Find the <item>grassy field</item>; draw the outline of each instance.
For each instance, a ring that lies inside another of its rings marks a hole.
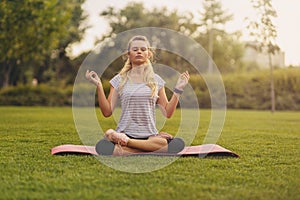
[[[62,156],[54,156],[50,155],[50,149],[55,146],[68,143],[81,144],[81,141],[76,131],[72,116],[72,108],[28,107],[0,107],[0,199],[165,199],[231,199],[300,199],[300,112],[277,112],[273,114],[267,111],[249,111],[231,110],[227,111],[226,119],[222,134],[217,143],[239,154],[241,158],[180,158],[164,168],[153,172],[136,174],[119,171],[106,166],[92,156],[78,156],[74,155]],[[201,124],[193,144],[200,144],[206,132],[210,117],[210,111],[201,111]],[[172,120],[166,123],[166,131],[173,132],[172,124],[177,123],[180,117],[177,113]],[[112,123],[109,118],[105,120],[99,117],[109,129]]]

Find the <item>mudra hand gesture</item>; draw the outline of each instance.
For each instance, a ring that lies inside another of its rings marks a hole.
[[[85,75],[86,79],[90,81],[92,83],[97,86],[101,86],[102,84],[100,79],[96,72],[87,70]]]
[[[188,83],[190,76],[188,72],[188,71],[183,72],[185,73],[180,74],[179,78],[174,89],[174,92],[179,94],[183,94],[182,93],[185,87]]]

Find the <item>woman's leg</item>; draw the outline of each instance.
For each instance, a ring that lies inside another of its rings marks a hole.
[[[168,150],[168,143],[166,139],[161,137],[150,137],[146,140],[136,139],[129,139],[127,143],[127,147],[138,149],[141,151],[152,152],[152,151],[163,152],[167,152]]]
[[[130,138],[123,133],[119,133],[112,129],[110,129],[106,131],[105,135],[107,139],[115,143],[116,144],[122,145],[122,148],[126,146],[130,148],[137,149],[141,151],[145,151],[150,152],[152,151],[167,152],[168,147],[167,149],[168,144],[167,139],[172,137],[172,136],[166,133],[161,133],[158,135],[149,137],[147,140],[139,139],[134,139]],[[131,150],[129,149],[129,151],[133,151]]]
[[[142,151],[141,150],[125,146],[121,146],[120,144],[116,144],[111,141],[110,141],[105,138],[103,138],[97,143],[95,147],[96,151],[99,155],[129,155],[133,153],[137,153]]]
[[[127,147],[128,146],[115,145],[114,150],[112,154],[112,155],[116,155],[120,156],[120,155],[124,156],[134,154],[132,153],[137,153],[141,152],[141,150],[133,148]]]
[[[176,153],[180,151],[184,148],[185,145],[183,140],[179,138],[173,138],[173,136],[167,133],[162,132],[157,135],[151,136],[146,140],[140,139],[136,139],[130,138],[123,133],[119,133],[111,129],[109,129],[105,134],[106,138],[121,147],[115,148],[114,153],[118,154],[118,155],[122,154],[120,150],[124,149],[124,152],[135,153],[141,151],[152,152],[154,151],[159,152],[163,152]]]

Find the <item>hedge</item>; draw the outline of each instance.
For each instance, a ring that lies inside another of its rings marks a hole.
[[[270,91],[270,70],[254,72],[247,74],[234,74],[226,75],[222,77],[225,89],[227,108],[240,109],[250,109],[265,110],[271,108]],[[63,88],[52,87],[48,85],[39,85],[35,87],[26,85],[18,85],[20,86],[10,87],[0,90],[0,105],[34,106],[72,106],[72,101],[73,87],[70,86]],[[275,96],[276,100],[276,110],[300,110],[300,68],[289,68],[287,69],[278,69],[274,71]],[[193,91],[196,95],[197,100],[200,108],[211,108],[211,91],[216,98],[221,93],[220,88],[210,88],[210,92],[208,89],[202,76],[198,75],[192,75],[190,81]],[[96,99],[96,97],[92,97],[87,100],[83,97],[88,97],[95,93],[94,88],[89,83],[75,88],[78,90],[74,92],[74,96],[80,94],[82,98],[75,102],[77,106],[87,106]],[[192,98],[194,94],[189,94],[187,90],[182,97],[182,101],[187,101],[183,104],[187,107],[194,107],[194,105],[189,105],[190,98]],[[109,90],[109,84],[106,80],[103,85],[106,93],[107,94]]]
[[[233,74],[222,76],[226,94],[227,108],[240,109],[251,109],[262,110],[271,109],[270,75],[270,70],[260,71],[254,73],[244,74]],[[300,110],[300,69],[294,68],[287,69],[278,69],[274,71],[275,102],[277,110]],[[197,95],[200,108],[211,108],[210,95],[203,79],[200,75],[195,75],[191,77],[190,82],[194,89]]]
[[[26,106],[67,106],[72,105],[72,87],[63,88],[59,88],[42,84],[37,86],[21,85],[13,87],[8,87],[0,91],[0,105],[5,105]]]

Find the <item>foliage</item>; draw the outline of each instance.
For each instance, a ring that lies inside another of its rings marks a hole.
[[[274,87],[273,66],[271,56],[277,51],[279,50],[279,46],[276,44],[277,32],[276,28],[272,21],[273,18],[277,17],[276,11],[272,5],[272,0],[251,0],[253,7],[257,10],[257,14],[256,19],[258,20],[250,21],[248,27],[250,31],[250,35],[254,38],[255,43],[252,46],[260,52],[266,52],[269,58],[268,60],[271,72],[270,77],[270,84],[271,104],[271,109],[273,113],[275,110],[275,91]]]
[[[241,60],[244,53],[244,49],[242,44],[240,41],[241,32],[230,33],[230,34],[225,31],[225,27],[227,23],[233,19],[233,15],[224,10],[220,0],[205,0],[202,4],[203,9],[200,13],[200,17],[198,27],[199,32],[194,36],[196,40],[205,48],[222,73],[237,71],[243,68],[243,64]],[[208,70],[211,72],[213,63],[210,62]]]
[[[72,7],[72,17],[68,23],[65,28],[68,34],[63,38],[60,41],[57,48],[52,51],[51,55],[48,55],[43,67],[39,68],[38,72],[35,72],[34,75],[40,82],[49,82],[53,85],[58,85],[62,83],[57,84],[58,80],[62,80],[59,82],[63,82],[64,85],[72,84],[74,82],[79,66],[81,65],[82,59],[80,56],[72,60],[69,57],[70,45],[81,40],[85,31],[89,27],[85,25],[85,20],[87,19],[87,15],[83,11],[81,6],[86,0],[73,0],[68,2]]]
[[[270,80],[268,71],[262,71],[256,73],[224,77],[224,83],[226,88],[227,96],[227,102],[229,108],[235,108],[258,109],[271,109],[272,105],[270,99],[271,99],[270,90]],[[300,88],[297,86],[300,82],[300,73],[299,69],[283,69],[274,71],[274,79],[276,106],[278,110],[300,110],[300,100],[299,96]]]
[[[172,29],[172,30],[187,34],[188,35],[195,31],[195,24],[191,23],[192,19],[192,15],[180,15],[176,10],[172,11],[165,7],[159,8],[154,8],[151,10],[147,10],[142,3],[137,3],[131,2],[125,7],[119,10],[115,9],[114,7],[110,7],[99,15],[103,17],[108,20],[111,30],[99,41],[101,41],[106,37],[110,37],[121,32],[137,28],[146,27],[156,27]],[[156,17],[150,17],[154,15]]]
[[[5,0],[0,2],[0,87],[5,87],[10,85],[29,84],[35,77],[39,83],[46,83],[56,87],[73,83],[80,65],[88,54],[84,54],[71,61],[67,53],[71,44],[80,41],[87,27],[85,23],[86,16],[81,6],[86,0],[73,0],[67,1],[45,0],[11,1]],[[120,10],[110,6],[99,15],[106,19],[111,28],[99,41],[104,44],[121,32],[142,27],[158,27],[171,29],[196,40],[208,51],[209,44],[208,35],[213,35],[213,60],[222,73],[244,70],[244,64],[241,60],[243,53],[243,47],[239,41],[240,33],[228,33],[224,31],[225,24],[232,19],[232,15],[223,10],[220,1],[214,0],[208,0],[203,4],[204,8],[200,22],[196,22],[195,17],[190,13],[180,13],[176,10],[170,10],[166,7],[146,9],[142,3],[132,2]],[[192,73],[198,73],[185,59],[171,52],[157,50],[157,61],[172,67],[178,71],[188,70]],[[181,44],[180,41],[172,41],[172,38],[160,36],[149,38],[154,45],[171,44],[185,52],[189,52],[189,46]],[[123,65],[123,61],[121,57],[114,59],[103,75],[105,79],[111,78]],[[103,64],[98,61],[104,58],[99,53],[91,52],[89,66],[94,66]],[[114,58],[114,52],[109,52],[108,48],[104,46],[100,51],[106,56]],[[123,52],[129,38],[124,38],[124,45],[120,48]],[[202,61],[207,59],[198,59]]]
[[[207,31],[201,31],[205,25],[206,21],[199,24],[195,23],[194,16],[190,14],[184,15],[179,14],[177,11],[169,11],[166,7],[149,10],[144,8],[143,4],[139,3],[130,3],[125,8],[118,10],[112,7],[101,13],[101,16],[108,20],[111,29],[106,35],[98,41],[104,42],[106,38],[114,37],[118,33],[141,27],[154,27],[167,28],[188,36],[201,44],[207,51]],[[223,13],[219,13],[219,7],[211,12],[213,12],[213,19],[218,18],[213,27],[216,34],[214,35],[215,45],[215,56],[214,58],[218,67],[220,68],[222,72],[230,72],[242,67],[241,59],[243,55],[243,47],[239,41],[240,33],[228,34],[221,27],[232,17]],[[165,65],[174,67],[175,70],[182,71],[186,69],[190,71],[190,73],[196,73],[195,69],[181,57],[171,52],[162,51],[161,49],[157,50],[157,61],[161,62]],[[148,38],[154,46],[158,44],[167,46],[171,43],[173,48],[180,48],[185,52],[189,52],[188,46],[180,41],[172,41],[172,38],[164,37],[161,35],[150,35]],[[118,71],[123,65],[122,59],[119,59],[108,68],[112,71]],[[123,44],[123,50],[125,49],[129,38],[125,38]],[[106,50],[102,50],[99,56]],[[154,18],[148,16],[150,16],[157,16]]]
[[[51,87],[51,86],[41,84],[37,86],[21,85],[13,87],[8,87],[0,91],[0,105],[6,105],[27,106],[63,106],[72,105],[72,87],[64,88]]]
[[[269,75],[268,71],[260,71],[244,74],[235,74],[225,75],[222,77],[226,92],[227,108],[242,109],[250,109],[265,110],[271,108],[270,84]],[[296,68],[294,69],[279,69],[274,72],[274,82],[276,90],[275,89],[276,106],[278,110],[300,110],[300,98],[298,94],[300,93],[300,87],[298,86],[300,83],[300,70]],[[190,81],[190,82],[198,98],[198,101],[200,108],[211,108],[211,96],[205,83],[202,77],[198,75],[192,75]]]
[[[60,88],[47,85],[30,86],[26,85],[21,85],[0,90],[0,105],[36,105],[59,106],[68,106],[72,105],[72,94],[76,98],[76,102],[73,103],[79,106],[93,105],[87,100],[89,99],[94,102],[96,106],[98,105],[97,96],[95,93],[95,89],[90,83],[82,83],[76,87],[76,91],[72,91],[72,87]],[[267,71],[259,71],[245,74],[235,74],[225,75],[222,77],[225,88],[227,103],[227,108],[242,109],[254,109],[265,110],[271,107],[270,101],[269,74]],[[274,72],[276,105],[278,110],[300,110],[300,96],[298,95],[300,92],[300,70],[291,68],[292,69],[279,69]],[[196,94],[197,101],[200,108],[211,108],[211,95],[203,78],[198,75],[192,75],[189,82],[192,88],[192,92]],[[182,104],[186,107],[194,108],[193,94],[186,90],[181,98]],[[110,85],[108,81],[104,79],[103,84],[106,95],[108,95]],[[172,91],[167,89],[167,94],[169,98],[172,94]],[[213,92],[218,93],[219,88],[215,88]],[[95,95],[95,98],[87,98]],[[210,77],[206,77],[207,81]],[[211,83],[214,77],[212,77]],[[171,80],[165,80],[168,82]],[[87,97],[82,99],[81,97]]]
[[[91,55],[90,58],[91,66],[103,62],[98,58],[105,54],[106,61],[109,58],[114,58],[116,52],[110,52],[109,50],[113,43],[110,39],[114,39],[118,33],[121,33],[125,36],[118,43],[118,48],[121,49],[122,53],[125,53],[128,41],[133,35],[126,35],[125,31],[132,30],[144,27],[152,27],[167,28],[188,36],[192,34],[196,29],[196,25],[192,23],[192,15],[188,14],[184,15],[180,14],[175,10],[171,11],[165,7],[159,8],[154,8],[150,10],[146,9],[142,3],[136,3],[132,2],[122,9],[118,9],[111,7],[101,13],[100,16],[105,18],[109,23],[111,30],[98,41],[103,47],[100,52],[92,52],[96,55]],[[155,33],[146,32],[147,36],[153,48],[157,48],[157,53],[156,60],[168,66],[173,66],[177,69],[189,68],[193,71],[189,64],[181,57],[172,53],[162,50],[171,44],[175,48],[188,48],[179,43],[181,41],[174,41],[170,37],[164,36],[162,32],[160,36]],[[103,77],[108,78],[123,67],[124,63],[121,57],[113,60]],[[149,17],[154,16],[156,17]]]
[[[1,176],[0,191],[3,199],[160,199],[164,200],[173,199],[248,199],[269,200],[278,199],[295,200],[300,198],[299,183],[300,183],[299,156],[300,135],[299,112],[278,112],[272,116],[269,112],[253,111],[236,111],[228,110],[223,130],[217,143],[241,155],[238,159],[232,158],[179,158],[173,163],[160,170],[143,174],[133,174],[121,172],[108,167],[91,156],[78,156],[74,155],[62,156],[52,156],[49,151],[52,147],[63,144],[82,144],[74,125],[71,108],[35,107],[0,107],[0,133],[1,137],[0,160],[0,178]],[[211,116],[209,111],[201,109],[199,130],[192,144],[196,145],[201,144],[208,128]],[[177,130],[174,125],[180,122],[180,115],[177,111],[174,117],[168,120],[166,130],[171,133]],[[98,113],[99,120],[104,130],[111,128],[113,119],[106,120]],[[158,157],[147,157],[149,161],[163,159]]]
[[[233,15],[228,13],[222,8],[222,4],[220,0],[204,0],[202,4],[203,10],[204,11],[200,13],[201,15],[201,20],[200,18],[201,23],[200,26],[205,29],[204,30],[207,34],[214,29],[217,30],[224,30],[224,27],[226,23],[232,20],[233,16]]]
[[[82,34],[78,25],[81,18],[80,6],[85,1],[81,0],[63,1],[47,0],[11,1],[5,0],[0,2],[0,45],[1,50],[0,55],[0,86],[14,85],[20,82],[30,82],[34,76],[44,71],[41,67],[46,62],[50,62],[51,55],[55,54],[55,49],[61,52],[60,48],[64,48],[71,42],[79,40]]]
[[[270,54],[274,54],[275,52],[279,50],[279,46],[276,44],[277,32],[276,27],[273,23],[273,19],[277,17],[277,13],[275,9],[273,8],[272,4],[272,0],[251,0],[252,4],[254,8],[257,12],[257,14],[254,19],[247,18],[245,19],[249,22],[247,27],[250,33],[250,36],[255,43],[253,46],[255,48],[259,51],[261,52],[265,52]]]

